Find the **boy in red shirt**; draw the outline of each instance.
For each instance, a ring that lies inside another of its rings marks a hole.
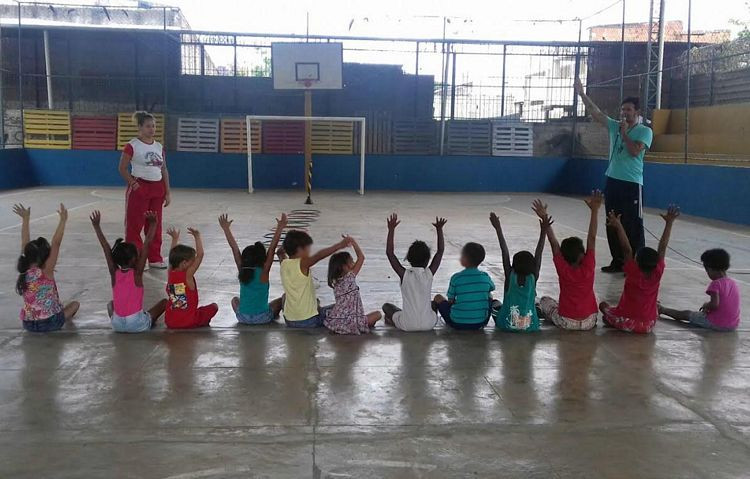
[[[547,237],[553,253],[553,260],[558,274],[560,291],[559,303],[553,298],[545,296],[540,299],[539,308],[543,317],[562,329],[571,330],[589,330],[596,327],[599,312],[594,290],[595,266],[595,251],[597,236],[599,211],[604,199],[602,192],[596,189],[585,202],[590,210],[590,220],[585,250],[582,239],[575,237],[568,237],[559,244],[551,227],[547,231]],[[547,214],[547,206],[536,200],[533,209],[541,217]]]
[[[623,331],[643,334],[650,333],[658,317],[657,301],[660,283],[665,267],[665,257],[673,223],[680,214],[679,207],[671,205],[666,213],[661,215],[665,222],[664,230],[658,246],[658,252],[648,247],[641,248],[636,254],[635,259],[624,229],[620,221],[620,216],[610,211],[608,215],[608,225],[615,230],[623,251],[625,260],[624,271],[626,275],[623,292],[617,307],[612,307],[605,302],[600,303],[600,307],[605,324]]]

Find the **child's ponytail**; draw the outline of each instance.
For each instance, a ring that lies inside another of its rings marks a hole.
[[[43,267],[50,253],[50,246],[48,241],[44,237],[40,237],[35,240],[31,241],[26,244],[22,253],[19,257],[17,263],[17,270],[19,274],[16,285],[16,293],[23,296],[27,288],[26,279],[26,275],[31,266],[35,265],[39,267]]]
[[[262,242],[257,242],[254,244],[247,247],[242,251],[241,258],[241,266],[238,275],[238,279],[241,284],[246,284],[252,281],[255,276],[256,270],[262,268],[265,263],[266,257],[266,249]]]

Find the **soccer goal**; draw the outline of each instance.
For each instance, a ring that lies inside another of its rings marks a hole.
[[[277,137],[289,135],[283,139],[289,142],[302,141],[302,145],[291,146],[289,151],[285,151],[283,143],[273,151],[263,151],[269,154],[294,154],[305,153],[305,186],[309,199],[312,187],[312,174],[315,154],[332,154],[353,155],[357,148],[359,152],[359,194],[363,196],[365,185],[366,118],[362,117],[298,116],[254,115],[246,116],[247,142],[248,193],[254,192],[253,175],[253,155],[259,152],[263,143],[257,136],[267,134]],[[286,133],[272,130],[272,128],[283,128],[285,124],[288,131],[289,123],[298,123],[304,126],[306,122],[311,122],[311,127],[303,129],[303,132],[295,133],[293,129]],[[354,141],[357,134],[359,141]],[[264,122],[269,122],[264,128]],[[359,125],[358,131],[354,126]],[[307,135],[304,130],[311,133]]]

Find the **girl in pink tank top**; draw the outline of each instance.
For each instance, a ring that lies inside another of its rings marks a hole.
[[[162,299],[148,311],[143,310],[144,289],[143,284],[143,274],[148,256],[148,248],[155,235],[157,218],[154,212],[148,211],[145,215],[147,230],[143,248],[139,252],[134,244],[125,242],[121,239],[117,239],[111,248],[101,229],[101,215],[100,211],[94,211],[90,218],[91,222],[104,253],[111,279],[113,298],[108,307],[113,329],[117,332],[141,332],[150,330],[164,312],[166,305],[166,299]]]

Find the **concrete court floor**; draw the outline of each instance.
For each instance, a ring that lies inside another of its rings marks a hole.
[[[199,226],[207,243],[206,259],[197,277],[202,299],[220,303],[220,312],[210,330],[172,332],[163,328],[141,335],[112,334],[104,307],[110,296],[107,271],[86,215],[94,208],[103,210],[103,227],[111,242],[122,231],[123,189],[21,189],[0,194],[0,306],[4,314],[0,318],[0,477],[109,478],[115,477],[187,479],[240,477],[317,478],[497,477],[552,478],[750,478],[750,323],[747,312],[739,333],[710,333],[661,320],[652,336],[640,337],[600,328],[592,332],[568,333],[547,326],[540,334],[458,333],[439,328],[427,333],[402,333],[381,325],[368,337],[336,337],[323,331],[291,331],[280,326],[238,327],[228,301],[238,291],[232,259],[215,218],[229,210],[241,246],[262,237],[279,211],[303,208],[301,192],[177,191],[164,224]],[[431,222],[436,214],[448,217],[446,254],[433,291],[444,292],[464,241],[480,241],[488,250],[487,268],[501,286],[500,252],[486,216],[493,208],[503,219],[512,251],[533,247],[539,230],[529,208],[533,195],[370,193],[361,198],[353,193],[315,193],[320,219],[309,228],[318,246],[328,245],[345,232],[359,238],[368,258],[359,280],[366,308],[375,309],[386,300],[400,301],[397,281],[384,256],[386,214],[398,210],[403,221],[396,234],[399,256],[416,237],[435,243]],[[58,333],[39,335],[22,332],[18,319],[20,300],[13,292],[20,231],[10,205],[20,201],[33,207],[32,235],[51,235],[57,220],[54,207],[63,200],[72,212],[57,269],[61,297],[83,303],[75,324]],[[672,245],[694,259],[707,247],[721,246],[730,250],[736,271],[750,271],[750,229],[684,217],[675,226]],[[701,269],[670,252],[662,287],[661,301],[685,308],[702,305],[707,278]],[[560,238],[585,230],[589,211],[580,200],[545,195]],[[598,274],[598,297],[617,301],[623,278]],[[557,294],[556,278],[547,249],[538,294]],[[162,296],[165,272],[147,272],[148,303]],[[314,268],[323,303],[331,299],[323,265]],[[750,276],[736,276],[742,288],[744,311],[750,311]],[[646,226],[660,235],[662,220],[648,210]],[[606,241],[598,242],[598,263],[607,261]],[[272,274],[272,295],[281,293],[276,266]]]

